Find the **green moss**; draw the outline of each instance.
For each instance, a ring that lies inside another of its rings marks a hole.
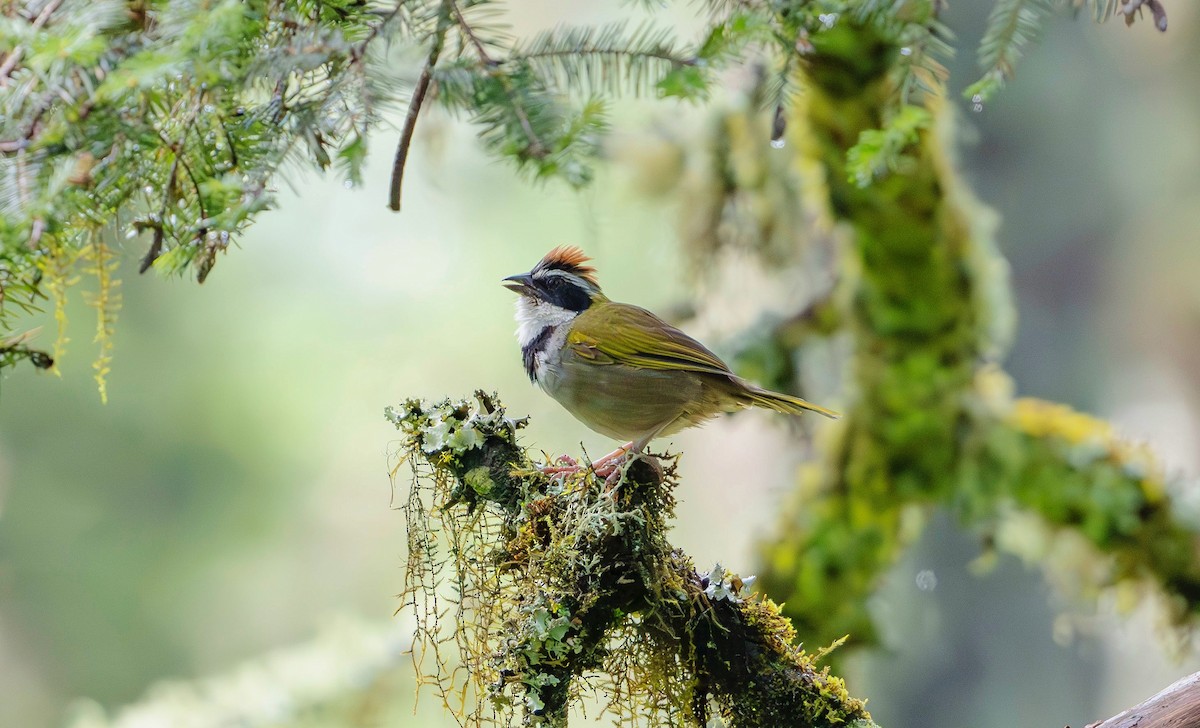
[[[666,541],[676,481],[673,462],[634,461],[620,485],[612,490],[586,470],[552,479],[542,474],[514,444],[515,427],[492,396],[477,395],[477,402],[406,403],[387,414],[405,436],[406,457],[419,474],[405,506],[409,529],[410,557],[405,600],[418,614],[417,650],[440,654],[428,679],[450,704],[470,696],[484,700],[459,717],[469,724],[565,726],[570,703],[584,690],[599,690],[613,697],[608,709],[619,718],[654,727],[705,724],[707,715],[718,712],[730,728],[810,728],[869,718],[861,702],[849,696],[842,681],[815,667],[816,658],[791,645],[796,634],[773,602],[746,597],[747,582],[718,565],[704,574]],[[439,651],[445,644],[457,644],[469,678],[461,682]],[[481,441],[477,446],[454,439],[455,432],[477,430]],[[438,604],[459,604],[453,618]],[[451,594],[438,592],[443,581],[454,585]]]
[[[480,466],[467,471],[464,475],[464,482],[478,495],[486,498],[492,491],[495,486],[495,481],[492,480],[489,469],[485,466]]]
[[[795,121],[808,141],[798,148],[820,168],[830,211],[853,229],[853,243],[845,266],[853,272],[849,305],[843,315],[854,342],[852,401],[842,434],[817,472],[819,499],[797,498],[776,541],[766,547],[769,570],[762,575],[768,592],[780,598],[807,638],[828,641],[848,632],[856,642],[869,641],[874,634],[865,602],[881,576],[912,537],[902,529],[909,504],[935,501],[955,492],[957,467],[964,449],[961,434],[977,365],[985,356],[985,338],[978,333],[989,314],[974,291],[977,231],[969,221],[977,207],[947,162],[941,145],[948,136],[949,114],[935,99],[925,99],[925,117],[904,132],[893,151],[907,160],[903,171],[862,186],[846,174],[851,149],[885,125],[895,98],[893,67],[900,59],[896,40],[872,23],[840,22],[836,33],[821,34]]]
[[[1048,403],[1012,399],[1012,384],[988,362],[1002,354],[1014,327],[1007,272],[992,237],[996,217],[976,200],[955,171],[950,151],[954,142],[953,112],[934,94],[918,99],[927,115],[901,123],[899,30],[870,19],[841,17],[835,29],[812,38],[814,51],[803,69],[804,86],[790,119],[800,169],[806,171],[815,218],[832,217],[851,231],[840,265],[845,299],[838,319],[853,345],[848,411],[840,432],[825,443],[823,462],[808,468],[772,542],[764,546],[763,586],[781,601],[805,639],[827,641],[847,632],[857,644],[873,641],[872,621],[865,604],[882,576],[920,529],[931,506],[948,506],[989,541],[1018,552],[1092,598],[1101,589],[1116,587],[1121,594],[1147,593],[1147,584],[1164,593],[1176,625],[1190,625],[1200,610],[1200,571],[1195,524],[1184,523],[1167,498],[1164,480],[1151,457],[1115,438],[1105,423]],[[1071,564],[1054,563],[1054,546],[1070,539],[1087,544]],[[1007,529],[1027,534],[1029,545],[1000,537]],[[880,178],[874,152],[896,168]],[[864,184],[864,164],[873,178]]]

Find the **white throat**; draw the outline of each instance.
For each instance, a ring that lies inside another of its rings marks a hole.
[[[546,302],[522,296],[517,299],[516,310],[516,320],[518,324],[517,335],[520,346],[523,350],[537,339],[547,327],[556,328],[573,320],[579,313]]]

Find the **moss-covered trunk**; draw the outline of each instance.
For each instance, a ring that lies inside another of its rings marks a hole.
[[[906,503],[934,498],[951,490],[968,409],[964,398],[982,354],[980,316],[972,286],[970,229],[955,196],[946,193],[954,181],[933,129],[926,129],[904,152],[899,171],[863,187],[847,177],[847,155],[862,133],[885,126],[884,111],[895,104],[891,72],[900,50],[870,28],[846,23],[814,38],[815,52],[805,68],[806,83],[796,119],[804,153],[819,165],[833,218],[848,225],[852,234],[848,284],[853,287],[847,319],[854,342],[852,400],[841,435],[820,473],[821,500],[805,504],[791,517],[801,522],[770,547],[766,590],[786,603],[805,638],[827,641],[848,633],[858,640],[873,634],[864,606],[879,571],[893,561],[902,543]],[[929,105],[936,118],[944,113],[935,99]]]

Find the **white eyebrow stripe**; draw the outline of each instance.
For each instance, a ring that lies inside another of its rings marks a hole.
[[[559,269],[545,269],[535,274],[535,277],[546,277],[544,278],[555,277],[564,278],[570,282],[586,290],[598,290],[598,288],[580,276],[571,272]]]

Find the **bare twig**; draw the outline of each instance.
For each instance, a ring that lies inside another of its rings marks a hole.
[[[1134,21],[1135,14],[1139,12],[1142,6],[1149,8],[1156,28],[1161,32],[1165,32],[1168,26],[1167,15],[1161,0],[1123,0],[1120,11],[1125,17],[1126,24],[1131,25]]]
[[[161,254],[165,235],[164,222],[167,210],[172,199],[180,163],[178,149],[174,156],[174,160],[169,171],[166,188],[164,193],[163,202],[158,215],[158,219],[154,221],[153,228],[154,232],[151,245],[146,254],[143,258],[139,267],[139,274],[144,274]]]
[[[442,46],[443,34],[439,33],[435,38],[433,45],[414,90],[393,162],[389,196],[389,208],[394,211],[400,211],[403,177],[414,132],[419,115],[432,80],[432,73]]]

